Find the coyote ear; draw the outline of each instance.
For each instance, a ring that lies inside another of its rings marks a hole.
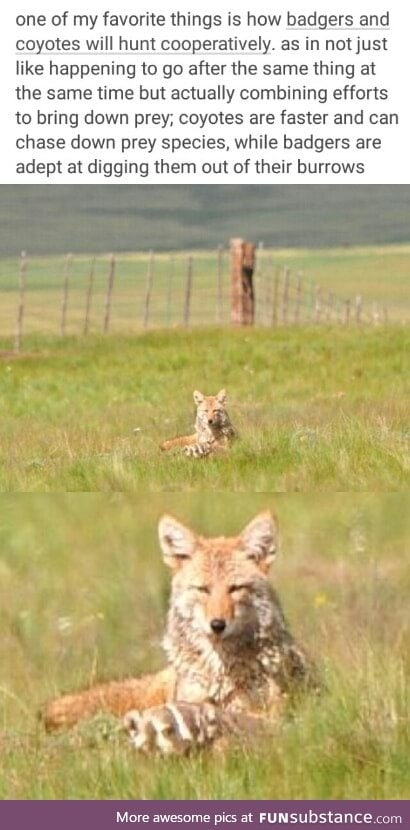
[[[258,566],[266,573],[276,554],[278,529],[276,520],[269,511],[259,513],[246,527],[240,537],[246,557],[255,561]]]
[[[218,401],[222,404],[224,404],[226,401],[227,396],[226,393],[225,389],[223,389],[218,392],[217,396],[216,396]]]
[[[187,528],[171,516],[166,515],[161,518],[158,528],[160,545],[163,553],[165,563],[170,567],[175,570],[181,566],[185,561],[191,558],[195,548],[195,536],[192,531]]]
[[[204,398],[204,396],[201,392],[197,391],[194,391],[193,395],[194,401],[197,405],[203,402]]]

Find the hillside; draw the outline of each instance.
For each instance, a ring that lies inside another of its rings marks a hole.
[[[324,247],[399,243],[410,240],[410,185],[368,185],[242,186],[238,185],[166,186],[110,184],[106,185],[0,185],[0,256],[13,256],[24,248],[32,255],[70,252],[140,251],[154,248],[158,251],[194,248],[211,248],[233,236],[243,235],[273,247]]]

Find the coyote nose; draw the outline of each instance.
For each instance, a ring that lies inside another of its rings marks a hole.
[[[226,626],[226,622],[224,619],[216,618],[212,620],[211,619],[210,626],[211,628],[214,633],[219,634],[223,632],[225,630]]]
[[[213,419],[211,418],[208,419],[208,424],[212,424],[213,423]]]

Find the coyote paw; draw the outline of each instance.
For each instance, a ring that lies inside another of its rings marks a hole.
[[[134,710],[130,711],[124,718],[124,728],[128,732],[131,743],[136,749],[147,754],[156,752],[163,755],[184,755],[195,749],[201,748],[211,744],[216,738],[220,737],[222,726],[216,708],[211,704],[174,703],[148,709],[140,713]]]

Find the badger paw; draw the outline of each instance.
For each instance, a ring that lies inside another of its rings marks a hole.
[[[196,458],[201,458],[209,455],[212,451],[210,443],[199,443],[187,446],[184,448],[184,452],[187,457]]]

